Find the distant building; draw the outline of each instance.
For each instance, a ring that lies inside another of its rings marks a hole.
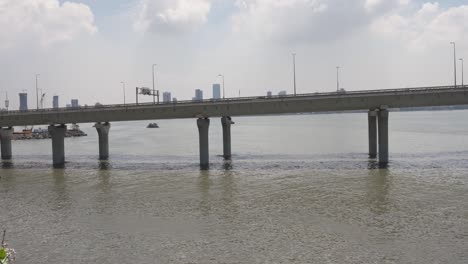
[[[163,103],[167,103],[171,102],[171,93],[169,92],[164,92],[163,95]]]
[[[267,97],[272,97],[272,92],[270,91],[267,92]]]
[[[72,99],[71,102],[71,107],[74,108],[78,108],[79,107],[79,103],[78,99]]]
[[[277,94],[280,96],[286,96],[287,94],[287,92],[285,91],[281,91]]]
[[[70,104],[66,104],[66,108],[71,108],[73,106]]]
[[[20,101],[20,105],[19,110],[22,111],[26,111],[28,110],[27,93],[20,93],[19,95]]]
[[[203,91],[199,89],[196,89],[195,92],[195,98],[194,96],[193,100],[198,101],[202,101],[203,99]]]
[[[221,88],[220,84],[213,84],[212,88],[213,90],[213,99],[220,99],[221,97]]]
[[[173,99],[172,97],[172,102],[175,103],[177,103],[177,98],[175,96]]]
[[[53,96],[53,108],[55,109],[59,108],[59,96]]]

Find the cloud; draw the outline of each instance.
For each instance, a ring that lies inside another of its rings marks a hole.
[[[440,42],[446,44],[451,41],[459,41],[464,43],[468,43],[468,39],[464,36],[468,36],[468,6],[466,5],[444,9],[437,3],[425,3],[418,11],[413,14],[406,16],[398,14],[386,15],[375,21],[372,26],[373,32],[386,37],[402,41],[407,42],[410,49],[423,50],[432,45],[438,45]]]
[[[370,24],[375,17],[384,14],[409,3],[409,0],[290,0],[237,0],[236,4],[240,11],[233,16],[233,30],[238,33],[246,33],[255,38],[268,39],[275,41],[288,42],[325,42],[337,39]]]
[[[0,49],[5,49],[22,42],[31,43],[38,43],[43,47],[60,42],[72,40],[83,34],[93,34],[98,31],[94,23],[94,17],[89,7],[83,4],[68,2],[60,4],[58,0],[0,0]]]
[[[134,29],[139,32],[149,32],[165,34],[177,34],[191,32],[195,30],[202,25],[206,23],[208,14],[209,14],[211,8],[211,4],[210,0],[141,0],[139,7],[139,14],[134,24]]]

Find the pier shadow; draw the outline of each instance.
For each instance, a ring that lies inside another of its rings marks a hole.
[[[1,165],[2,169],[12,169],[14,166],[13,162],[10,160],[2,160]]]
[[[369,170],[384,169],[388,169],[390,167],[389,164],[390,163],[380,163],[378,160],[374,159],[369,159],[368,164],[368,168]]]
[[[112,167],[111,163],[107,160],[101,160],[98,162],[98,166],[99,170],[105,171],[107,170],[111,170],[112,168]]]

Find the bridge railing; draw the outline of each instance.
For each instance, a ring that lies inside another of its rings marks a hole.
[[[443,92],[448,90],[459,91],[468,91],[468,85],[463,86],[443,86],[425,87],[405,88],[391,89],[369,90],[349,91],[321,92],[301,94],[274,95],[270,96],[261,96],[241,97],[218,99],[192,100],[186,100],[174,102],[162,102],[155,104],[151,102],[144,103],[114,104],[105,105],[85,106],[76,107],[56,108],[35,109],[27,110],[0,111],[0,116],[4,115],[25,114],[37,114],[53,112],[82,112],[94,110],[113,110],[125,108],[126,109],[133,109],[144,108],[150,106],[171,106],[175,107],[178,105],[199,104],[239,102],[246,102],[256,100],[289,99],[295,99],[307,97],[312,98],[335,97],[344,97],[364,95],[402,94],[411,93]]]

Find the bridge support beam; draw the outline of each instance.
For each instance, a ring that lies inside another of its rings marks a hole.
[[[371,109],[368,113],[368,122],[369,150],[369,156],[372,160],[373,159],[377,158],[377,130],[377,111]]]
[[[388,164],[389,160],[389,156],[388,135],[388,125],[389,113],[387,109],[381,109],[378,113],[378,131],[379,153],[379,164],[384,165]]]
[[[231,158],[231,125],[234,124],[231,117],[225,116],[224,115],[221,119],[222,126],[223,132],[223,156],[225,160],[230,160]]]
[[[200,163],[200,168],[204,170],[209,168],[209,134],[208,136],[210,121],[208,118],[200,118],[197,120],[197,124],[199,132],[199,141]]]
[[[102,160],[108,160],[109,158],[109,138],[108,136],[110,128],[110,123],[106,122],[107,123],[96,123],[94,127],[96,128],[98,134],[99,140],[99,159]]]
[[[0,132],[1,150],[1,156],[2,160],[10,160],[12,157],[12,146],[11,142],[13,133],[13,128],[11,127],[7,127],[9,128],[0,128]]]
[[[56,167],[62,167],[65,163],[65,149],[64,140],[67,129],[66,125],[62,125],[64,124],[58,126],[52,125],[48,127],[49,134],[51,135],[52,141],[53,166]]]

